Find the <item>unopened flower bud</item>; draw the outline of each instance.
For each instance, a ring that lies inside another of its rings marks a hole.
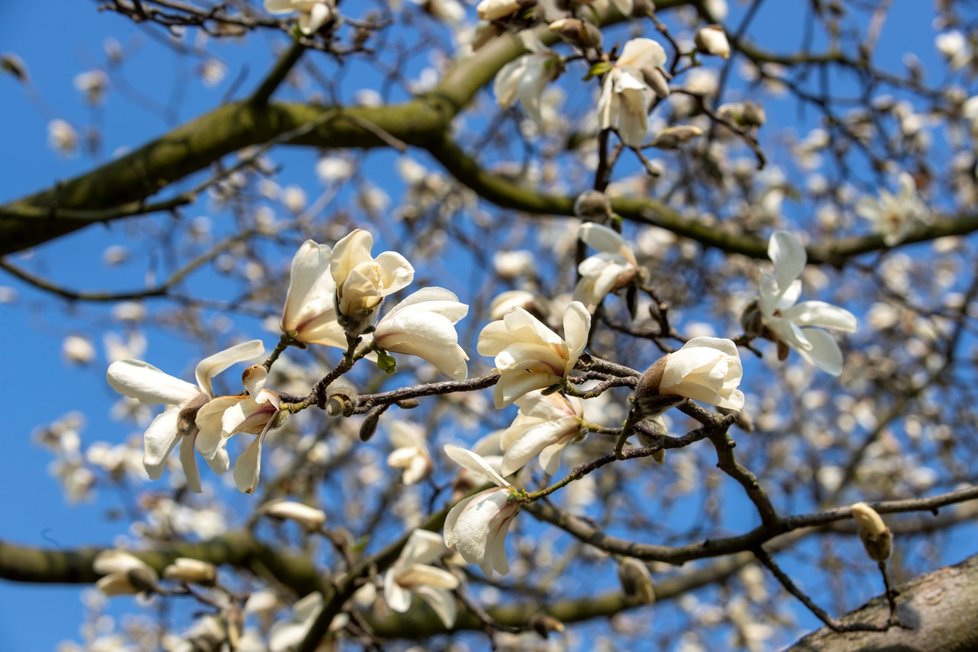
[[[171,580],[187,583],[210,585],[214,583],[216,579],[217,569],[213,564],[195,559],[181,557],[174,560],[174,562],[165,568],[163,572],[164,578]]]
[[[852,516],[857,524],[860,538],[869,557],[876,561],[882,562],[890,557],[892,550],[892,533],[877,512],[865,503],[859,502],[851,506]]]
[[[359,432],[359,439],[364,442],[369,441],[375,433],[378,426],[380,417],[383,413],[383,409],[375,409],[368,413],[361,425]]]
[[[764,109],[759,105],[753,102],[748,101],[741,103],[730,103],[720,106],[717,111],[717,114],[726,119],[741,127],[748,128],[756,128],[762,126],[766,121],[766,115]]]
[[[549,30],[555,33],[565,42],[584,48],[600,48],[602,43],[602,33],[594,24],[575,18],[563,18],[549,24]]]
[[[694,125],[679,125],[666,128],[658,133],[652,143],[653,146],[662,149],[674,149],[703,134],[702,128]]]
[[[652,604],[655,600],[655,593],[651,575],[646,565],[642,562],[633,558],[627,557],[619,560],[618,567],[618,576],[623,592],[629,599],[641,604]]]
[[[672,76],[662,68],[658,67],[651,68],[647,67],[642,69],[643,78],[645,82],[656,94],[660,98],[664,98],[668,97],[670,93],[669,82]]]
[[[700,29],[695,36],[695,44],[698,50],[705,54],[720,56],[725,59],[729,58],[730,54],[730,46],[723,28],[719,25],[710,25]]]
[[[594,190],[589,190],[579,195],[574,202],[573,209],[575,216],[582,219],[587,219],[600,221],[612,216],[612,209],[609,201],[607,197],[604,193]]]
[[[292,501],[281,500],[265,504],[259,509],[259,513],[275,518],[294,521],[311,531],[317,531],[325,524],[326,516],[323,511],[304,504]]]

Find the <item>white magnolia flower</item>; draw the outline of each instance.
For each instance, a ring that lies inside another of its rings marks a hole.
[[[607,294],[629,285],[639,273],[638,263],[632,250],[620,234],[608,227],[592,222],[586,222],[581,225],[578,231],[579,238],[598,253],[582,261],[578,269],[580,277],[574,292],[574,299],[583,303],[590,312],[595,310]]]
[[[451,628],[455,621],[457,612],[457,606],[451,591],[459,586],[459,580],[447,571],[429,564],[439,559],[445,550],[441,538],[438,534],[424,530],[414,530],[398,558],[384,576],[384,597],[389,607],[396,612],[405,613],[409,610],[412,600],[412,595],[416,594],[426,601],[447,628]]]
[[[477,15],[480,20],[491,21],[500,19],[515,13],[521,8],[521,0],[483,0],[476,6]]]
[[[404,288],[414,279],[414,269],[400,253],[388,251],[373,258],[371,252],[374,237],[368,232],[358,228],[339,241],[333,249],[330,270],[335,285],[338,312],[348,319],[357,322],[364,322],[371,317],[383,298]]]
[[[60,154],[66,156],[73,155],[76,151],[78,147],[78,133],[71,124],[64,120],[60,119],[54,119],[49,122],[48,127],[48,140],[50,147]]]
[[[264,9],[274,14],[300,12],[298,20],[299,27],[303,34],[308,35],[314,34],[328,21],[332,18],[335,10],[330,0],[264,0]]]
[[[730,46],[726,35],[721,25],[709,25],[700,29],[695,36],[695,43],[699,51],[706,54],[719,56],[725,59],[729,58],[730,54]]]
[[[392,467],[404,469],[401,482],[405,485],[413,485],[428,475],[433,470],[433,463],[427,446],[424,430],[416,424],[404,421],[396,421],[391,424],[389,436],[393,450],[387,458],[387,464]]]
[[[836,342],[823,328],[855,333],[857,326],[856,316],[846,310],[821,301],[809,301],[797,303],[802,287],[800,276],[807,262],[807,255],[804,247],[796,235],[787,231],[776,231],[769,241],[768,254],[774,264],[773,274],[765,274],[761,276],[758,306],[762,323],[774,340],[797,350],[808,362],[833,375],[841,374],[843,361],[842,354]]]
[[[279,620],[272,625],[268,633],[268,649],[272,652],[294,652],[306,637],[313,623],[323,604],[323,593],[315,592],[307,595],[292,605],[289,618]],[[328,632],[335,632],[345,627],[349,620],[349,615],[345,613],[339,613],[333,619],[328,628]]]
[[[107,74],[103,71],[99,69],[95,69],[76,75],[73,82],[76,89],[83,93],[87,102],[94,106],[101,104],[105,93],[108,88],[109,80]]]
[[[264,504],[259,510],[259,513],[275,518],[295,521],[308,530],[315,532],[322,528],[326,519],[326,515],[323,511],[298,502],[285,500],[279,500]]]
[[[460,23],[465,17],[465,7],[457,0],[411,0],[416,4],[423,6],[426,11],[435,18],[454,25]]]
[[[505,575],[509,568],[505,550],[505,537],[512,522],[519,511],[520,503],[510,500],[510,484],[481,457],[473,452],[447,444],[443,449],[451,459],[469,471],[498,486],[465,498],[454,505],[447,515],[444,528],[444,539],[447,547],[456,551],[469,563],[479,564],[486,575],[491,576],[494,570]]]
[[[318,244],[308,239],[299,248],[292,260],[290,281],[281,322],[281,330],[300,342],[321,344],[346,349],[346,337],[343,329],[338,322],[335,304],[336,286],[330,271],[333,253],[328,245]]]
[[[540,306],[536,297],[530,292],[523,290],[511,290],[502,292],[492,300],[489,311],[491,319],[496,320],[502,319],[505,314],[516,308],[521,308],[539,314],[541,313]]]
[[[238,433],[248,433],[257,435],[236,461],[233,471],[233,477],[238,490],[251,494],[257,485],[260,474],[262,446],[270,430],[282,424],[289,413],[281,411],[281,400],[278,393],[264,387],[268,371],[263,365],[253,365],[241,375],[248,395],[224,396],[215,398],[200,408],[197,418],[198,423],[220,422],[220,428],[202,429],[196,441],[197,450],[208,459],[220,454],[225,448],[226,442],[230,437]]]
[[[509,107],[518,99],[531,120],[542,127],[545,123],[541,111],[541,97],[548,84],[554,77],[558,70],[560,60],[558,55],[542,44],[539,39],[530,32],[523,32],[528,35],[522,39],[525,46],[530,52],[504,65],[497,74],[494,81],[494,92],[498,105],[503,108]]]
[[[137,360],[123,360],[112,363],[107,370],[107,380],[116,391],[147,404],[162,404],[170,407],[154,419],[144,434],[144,466],[151,479],[158,479],[162,474],[168,456],[177,443],[181,441],[180,460],[187,478],[188,487],[195,492],[201,491],[194,451],[195,441],[200,432],[211,438],[214,432],[220,437],[222,412],[210,412],[206,418],[199,418],[199,410],[213,398],[212,379],[222,371],[237,363],[253,359],[263,354],[264,346],[260,340],[252,340],[234,346],[202,360],[195,369],[196,386],[167,374],[145,362]],[[225,472],[230,465],[226,450],[219,448],[207,461],[216,472]]]
[[[659,394],[681,396],[737,411],[743,408],[745,397],[738,387],[742,379],[743,369],[736,344],[729,339],[710,337],[697,337],[691,339],[680,349],[665,357],[659,388]]]
[[[78,335],[69,335],[63,340],[62,347],[62,354],[67,361],[75,364],[84,365],[91,363],[95,356],[95,348],[91,341],[86,337]]]
[[[646,38],[637,38],[626,43],[619,58],[605,77],[598,103],[598,117],[600,129],[616,129],[625,144],[634,147],[640,146],[646,138],[648,127],[648,109],[653,93],[668,94],[668,88],[665,73],[661,70],[667,58],[664,49],[656,41]],[[649,87],[645,80],[644,70],[657,80],[655,89]]]
[[[163,575],[166,579],[188,583],[205,584],[213,584],[217,575],[217,569],[215,565],[205,561],[189,558],[178,557],[171,564],[164,568]]]
[[[373,335],[373,342],[382,350],[417,356],[429,362],[443,373],[456,380],[463,380],[467,375],[467,354],[458,344],[458,336],[453,326],[468,313],[468,305],[459,302],[455,294],[443,288],[433,287],[420,290],[410,295],[387,313],[377,325]]]
[[[565,396],[558,393],[544,395],[539,391],[533,391],[514,401],[520,408],[515,420],[502,434],[501,443],[504,454],[500,470],[503,476],[511,475],[528,463],[533,457],[540,456],[540,466],[549,474],[556,473],[562,452],[567,445],[579,440],[582,435],[583,403],[579,398]]]
[[[915,179],[909,174],[904,172],[899,175],[900,192],[895,195],[881,189],[878,199],[864,197],[856,204],[856,212],[861,216],[871,221],[874,231],[882,235],[885,244],[892,247],[902,242],[917,223],[927,219],[928,211],[918,194]]]
[[[563,319],[565,339],[559,336],[523,308],[515,308],[499,320],[489,323],[479,335],[478,352],[484,356],[495,356],[495,364],[501,376],[493,391],[496,407],[503,407],[530,391],[559,384],[574,367],[587,343],[591,319],[585,305],[573,300],[568,306]]]
[[[158,579],[157,573],[142,560],[124,551],[112,549],[100,552],[93,562],[93,570],[102,576],[96,583],[96,589],[109,596],[120,595],[128,595],[147,592],[152,590]]]

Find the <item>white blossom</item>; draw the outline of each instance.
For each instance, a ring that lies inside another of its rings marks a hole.
[[[371,254],[373,238],[369,232],[357,229],[339,241],[333,249],[330,270],[336,289],[337,311],[349,320],[360,321],[368,320],[385,297],[407,286],[414,278],[414,269],[400,253],[389,251],[381,253],[375,259]]]
[[[272,14],[299,12],[298,24],[302,33],[308,36],[316,33],[327,22],[333,17],[335,10],[331,0],[264,0],[264,8]]]
[[[299,248],[292,260],[290,280],[281,322],[281,330],[300,342],[321,344],[346,349],[346,337],[343,329],[338,322],[335,302],[336,286],[330,271],[333,253],[329,245],[319,244],[307,239]]]
[[[809,301],[797,303],[802,287],[800,276],[807,262],[807,255],[804,247],[796,235],[787,231],[777,231],[770,237],[768,253],[774,264],[773,274],[763,274],[760,281],[760,293],[758,304],[761,320],[772,339],[798,351],[804,359],[832,375],[841,375],[843,361],[842,353],[834,339],[822,329],[831,329],[846,332],[855,332],[857,325],[856,317],[845,309],[820,301]]]
[[[322,528],[326,519],[326,514],[321,510],[298,502],[285,500],[279,500],[264,504],[260,509],[258,513],[275,518],[295,521],[308,530],[315,532]]]
[[[162,571],[165,579],[189,583],[204,584],[211,584],[216,580],[217,569],[212,563],[190,558],[178,557]]]
[[[419,425],[405,421],[396,421],[391,424],[389,435],[391,444],[393,449],[387,459],[387,464],[394,468],[403,469],[402,478],[402,483],[409,486],[418,482],[429,474],[433,468],[433,464],[426,441],[424,430]]]
[[[384,597],[390,609],[403,614],[408,611],[412,602],[412,595],[416,594],[426,601],[447,628],[451,628],[455,621],[457,612],[457,606],[451,590],[459,586],[459,580],[446,570],[432,566],[430,563],[439,559],[445,550],[440,536],[435,533],[424,530],[414,530],[398,558],[384,576]]]
[[[144,466],[151,479],[158,479],[162,473],[169,455],[177,443],[181,442],[180,459],[187,478],[188,487],[195,492],[201,491],[194,451],[195,441],[199,433],[204,432],[210,437],[215,430],[220,437],[222,413],[210,414],[204,419],[198,419],[198,411],[213,398],[212,379],[222,371],[237,363],[253,359],[261,355],[264,350],[261,340],[252,340],[234,346],[202,360],[196,367],[197,386],[167,374],[145,362],[137,360],[123,360],[112,363],[107,370],[107,380],[116,391],[147,404],[163,404],[169,408],[155,418],[144,434]],[[218,448],[207,461],[216,472],[224,472],[230,467],[226,450]]]
[[[520,9],[521,5],[520,0],[483,0],[476,6],[477,15],[480,20],[491,21],[500,19],[515,13]]]
[[[454,505],[447,515],[444,527],[444,539],[447,547],[456,551],[469,563],[479,564],[486,575],[491,576],[494,571],[504,574],[509,570],[505,549],[505,538],[509,527],[519,510],[519,503],[510,500],[510,484],[481,457],[473,452],[447,444],[443,449],[451,459],[472,473],[498,486],[482,491],[463,499]]]
[[[573,300],[568,306],[563,318],[565,338],[559,336],[523,308],[514,308],[501,319],[490,323],[479,334],[478,351],[482,356],[495,356],[495,364],[501,376],[493,391],[496,407],[503,407],[530,391],[559,384],[575,366],[587,342],[591,319],[585,305]]]
[[[745,397],[738,387],[742,379],[743,369],[736,344],[729,339],[710,337],[697,337],[689,340],[679,350],[666,355],[659,387],[659,394],[681,396],[737,411],[743,408]]]
[[[725,32],[721,25],[709,25],[699,29],[695,37],[695,44],[700,51],[706,54],[719,56],[724,59],[730,58],[730,46]]]
[[[411,294],[388,312],[377,325],[373,335],[373,343],[382,350],[417,356],[429,362],[443,373],[456,380],[463,380],[467,375],[467,354],[458,344],[458,336],[454,325],[468,313],[468,305],[459,302],[455,294],[443,288],[429,287]]]
[[[663,47],[652,39],[638,38],[626,43],[619,58],[605,77],[598,103],[599,129],[616,129],[625,144],[634,147],[640,146],[646,138],[648,127],[648,107],[654,93],[659,94],[668,93],[667,81],[662,67],[667,59]],[[645,76],[646,72],[658,81],[654,90],[646,83]]]
[[[638,274],[639,270],[635,254],[620,234],[608,227],[592,222],[586,222],[581,225],[578,231],[578,237],[589,246],[598,252],[581,262],[578,268],[580,277],[574,292],[574,299],[584,304],[590,312],[594,311],[607,294],[629,285]]]
[[[522,40],[530,52],[504,65],[497,74],[494,81],[494,92],[498,105],[503,108],[509,107],[518,99],[531,120],[541,127],[545,124],[541,111],[541,97],[548,84],[558,71],[559,55],[547,48],[534,36],[528,36]]]
[[[895,195],[881,189],[878,199],[863,197],[856,205],[856,212],[862,217],[871,221],[875,233],[881,234],[886,245],[892,247],[903,241],[915,225],[925,220],[929,214],[927,208],[918,195],[916,183],[910,174],[904,172],[899,175],[900,192]]]
[[[556,393],[545,395],[535,390],[514,401],[520,408],[515,421],[502,433],[501,444],[504,454],[499,472],[504,476],[514,473],[539,454],[541,467],[549,474],[555,473],[559,465],[561,453],[566,446],[580,439],[582,435],[583,413],[583,404],[580,399]]]
[[[144,593],[152,590],[158,578],[157,573],[142,560],[125,551],[112,549],[100,552],[93,561],[93,570],[102,576],[96,583],[96,589],[109,596]]]

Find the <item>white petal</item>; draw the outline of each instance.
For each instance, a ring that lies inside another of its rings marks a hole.
[[[568,360],[565,369],[565,373],[570,373],[587,344],[591,322],[591,317],[586,307],[580,302],[572,301],[568,306],[563,319],[564,335],[568,351]]]
[[[589,246],[601,252],[612,254],[617,254],[624,257],[630,252],[630,248],[620,234],[607,226],[591,222],[586,222],[579,227],[578,237]]]
[[[492,489],[478,493],[458,516],[454,524],[454,531],[456,539],[456,549],[468,563],[483,564],[484,570],[489,550],[490,538],[502,510],[508,506],[508,492],[501,489]]]
[[[825,331],[815,328],[807,328],[803,330],[804,335],[811,346],[808,350],[799,350],[800,354],[812,364],[832,375],[837,376],[841,374],[843,369],[843,356],[836,341]]]
[[[493,88],[497,103],[500,107],[505,108],[511,106],[516,99],[518,86],[520,78],[525,73],[525,62],[526,56],[522,56],[512,61],[503,66],[496,75]]]
[[[234,468],[233,475],[237,488],[244,493],[252,493],[256,487],[260,476],[262,444],[275,419],[269,419],[268,423],[263,430],[248,447],[244,453],[238,458]]]
[[[187,486],[189,490],[195,493],[202,493],[201,484],[194,451],[194,437],[190,435],[185,435],[182,439],[180,447],[180,459],[186,478]]]
[[[408,611],[412,600],[410,591],[400,586],[396,581],[397,567],[388,570],[384,577],[384,598],[389,608],[398,613],[404,613]]]
[[[198,410],[195,421],[198,431],[195,443],[195,447],[207,460],[215,454],[224,441],[222,423],[222,418],[228,408],[244,400],[241,396],[220,396],[209,401]]]
[[[479,455],[469,450],[459,447],[451,445],[444,445],[444,451],[448,457],[461,466],[495,484],[500,487],[510,487],[509,483],[483,458]]]
[[[144,433],[144,453],[143,464],[150,478],[154,480],[159,479],[165,466],[167,458],[175,445],[180,435],[177,431],[177,424],[181,408],[174,407],[157,416]]]
[[[383,273],[383,279],[384,289],[381,296],[392,294],[402,289],[411,283],[414,277],[414,268],[401,254],[390,251],[382,252],[375,260],[380,267]]]
[[[798,304],[783,312],[783,317],[792,321],[800,326],[813,326],[849,332],[856,332],[858,324],[857,319],[851,312],[837,306],[821,301],[806,301]]]
[[[531,391],[549,387],[561,381],[561,376],[555,374],[542,372],[515,372],[501,375],[494,388],[494,403],[497,408],[502,408]]]
[[[780,230],[773,233],[769,241],[768,252],[769,257],[774,263],[774,275],[780,288],[787,288],[803,271],[807,261],[807,254],[804,247],[796,235],[790,231]]]
[[[443,373],[456,380],[463,380],[467,375],[467,356],[464,351],[457,343],[457,334],[451,320],[439,314],[407,310],[391,316],[389,315],[382,320],[374,334],[374,340],[378,346],[388,351],[414,355],[427,361]]]
[[[500,471],[503,476],[510,475],[524,466],[546,448],[562,440],[567,441],[579,431],[579,422],[573,418],[567,418],[556,421],[543,423],[529,429],[505,451]]]
[[[111,364],[107,371],[107,380],[112,388],[124,395],[148,404],[160,404],[176,405],[197,396],[201,391],[194,385],[174,377],[145,362],[137,360],[121,360]]]
[[[457,607],[455,599],[452,593],[446,590],[427,586],[421,586],[415,590],[427,603],[438,616],[446,628],[450,628],[454,625],[457,614]]]
[[[237,363],[253,360],[264,353],[264,346],[262,341],[258,339],[240,343],[206,358],[197,365],[195,373],[199,387],[209,396],[213,396],[212,379],[222,371]]]
[[[285,332],[296,331],[306,322],[325,312],[334,311],[335,295],[335,284],[330,274],[331,250],[329,246],[318,244],[311,240],[307,240],[299,248],[292,260],[290,281],[286,299],[283,309],[282,328]]]
[[[437,533],[416,528],[412,533],[400,557],[408,563],[426,564],[439,558],[445,551],[442,539]]]
[[[626,43],[616,63],[618,67],[629,67],[639,69],[649,67],[658,67],[664,65],[667,57],[664,49],[658,42],[647,38],[635,38]]]

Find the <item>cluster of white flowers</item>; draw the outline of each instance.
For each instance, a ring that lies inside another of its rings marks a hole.
[[[452,292],[436,287],[420,289],[389,311],[370,334],[360,334],[373,324],[383,299],[411,283],[415,271],[399,253],[385,252],[374,258],[371,253],[373,238],[367,231],[355,230],[338,242],[335,247],[305,241],[293,258],[289,286],[280,327],[287,341],[334,346],[346,350],[362,342],[362,354],[375,350],[401,353],[422,358],[455,380],[466,378],[468,357],[459,345],[454,326],[469,310]],[[243,375],[244,393],[216,397],[212,388],[213,377],[235,364],[254,360],[265,352],[262,341],[252,339],[209,357],[196,366],[196,387],[140,360],[119,360],[111,364],[106,375],[111,386],[122,394],[146,404],[162,404],[168,408],[151,423],[145,434],[144,466],[152,480],[161,477],[171,451],[180,443],[180,459],[191,491],[202,491],[194,451],[201,453],[215,472],[222,473],[231,468],[226,442],[239,432],[257,435],[236,461],[233,474],[238,489],[249,494],[256,488],[260,474],[262,445],[270,430],[282,424],[289,414],[278,392],[265,387],[269,367],[258,363],[247,368]],[[411,476],[421,477],[416,469]]]

